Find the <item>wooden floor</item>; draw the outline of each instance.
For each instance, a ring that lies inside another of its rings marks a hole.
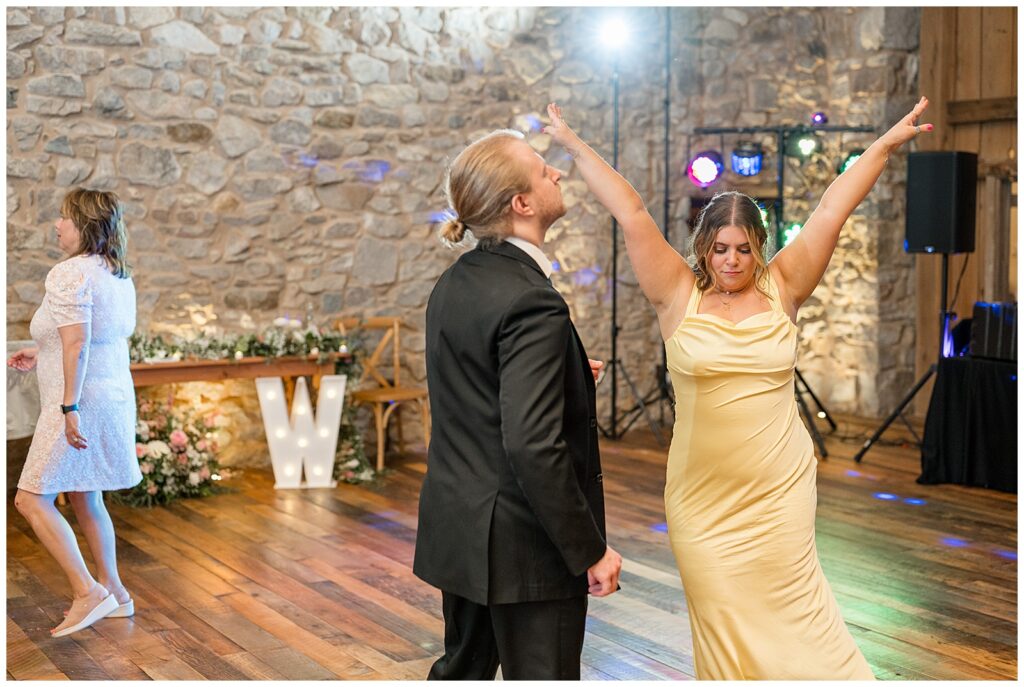
[[[69,638],[52,639],[48,632],[69,604],[67,582],[16,511],[7,510],[7,679],[421,679],[443,648],[439,593],[411,575],[418,489],[425,466],[422,455],[391,459],[395,469],[376,485],[309,491],[274,491],[269,473],[253,471],[234,481],[239,492],[149,510],[112,506],[123,578],[137,602],[135,619],[107,619]],[[829,440],[830,458],[819,465],[818,549],[826,573],[853,634],[879,679],[1014,679],[1017,674],[1017,574],[1016,497],[989,490],[916,485],[917,458],[908,448],[875,447],[859,467],[850,458],[857,445]],[[584,679],[690,679],[694,675],[689,625],[681,586],[668,545],[662,501],[665,453],[645,434],[603,446],[610,543],[624,556],[622,591],[605,599],[591,599],[583,657]]]

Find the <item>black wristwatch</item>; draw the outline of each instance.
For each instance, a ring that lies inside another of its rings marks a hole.
[[[79,410],[78,403],[76,403],[69,405],[65,405],[61,404],[60,407],[63,415],[65,415],[71,412],[75,412]]]

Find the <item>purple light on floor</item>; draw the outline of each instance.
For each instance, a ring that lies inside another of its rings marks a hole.
[[[888,500],[886,501],[898,500],[899,496],[889,493],[882,492],[878,492],[872,495],[879,500]]]
[[[849,469],[847,470],[846,471],[846,475],[852,477],[861,477],[862,475],[863,474],[855,470],[851,470]]]
[[[659,523],[651,526],[651,530],[659,532],[667,532],[667,523]]]
[[[997,549],[992,552],[996,555],[1004,558],[1010,560],[1017,561],[1018,555],[1016,551],[1007,550],[1003,549]]]
[[[903,502],[909,505],[926,505],[926,501],[921,499],[915,498],[906,498]]]
[[[952,547],[961,548],[969,546],[969,542],[958,538],[950,537],[945,537],[940,539],[940,543]]]

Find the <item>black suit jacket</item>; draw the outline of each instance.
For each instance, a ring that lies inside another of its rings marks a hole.
[[[568,307],[530,256],[514,245],[504,242],[467,252],[441,276],[429,299],[426,317],[427,374],[433,425],[426,476],[421,490],[414,574],[432,585],[480,604],[551,600],[588,594],[586,570],[600,559],[606,550],[603,492],[596,426],[595,387],[585,351],[571,322]]]

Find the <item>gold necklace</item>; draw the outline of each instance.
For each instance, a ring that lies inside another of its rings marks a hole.
[[[721,304],[727,312],[731,312],[731,304],[732,300],[745,289],[738,292],[722,290],[716,287],[716,294]],[[730,297],[730,301],[727,301],[723,298],[723,294]]]

